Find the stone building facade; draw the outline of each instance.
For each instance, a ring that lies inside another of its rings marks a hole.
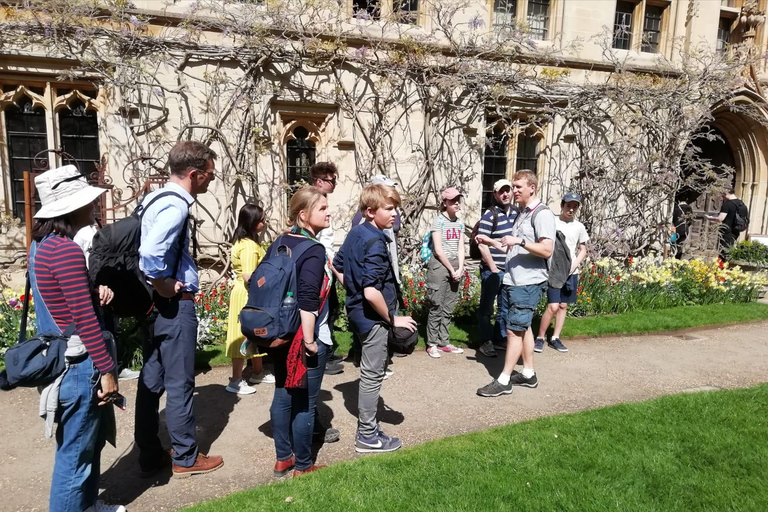
[[[71,58],[29,48],[0,46],[0,266],[23,261],[26,249],[25,178],[27,171],[43,170],[74,160],[82,171],[112,188],[100,213],[106,222],[130,213],[141,193],[162,182],[162,162],[172,142],[187,135],[205,139],[211,133],[204,128],[231,110],[235,112],[210,140],[221,156],[218,166],[228,177],[217,181],[195,209],[200,254],[219,258],[234,220],[232,214],[245,200],[258,200],[270,211],[272,233],[282,228],[291,187],[305,180],[307,167],[315,161],[331,160],[340,168],[339,187],[330,199],[339,244],[353,215],[359,190],[369,176],[382,171],[396,179],[405,195],[424,196],[425,212],[413,226],[412,238],[418,238],[436,204],[437,190],[460,183],[467,199],[463,215],[470,226],[478,217],[493,182],[523,168],[534,169],[542,180],[542,195],[557,212],[559,196],[577,170],[563,120],[555,119],[543,126],[527,122],[526,112],[538,108],[520,99],[519,116],[501,129],[489,111],[456,113],[445,107],[445,120],[425,119],[424,110],[380,106],[366,100],[366,77],[342,69],[336,86],[320,72],[302,69],[292,77],[290,63],[275,64],[248,93],[249,109],[240,111],[232,88],[224,92],[211,89],[213,74],[235,84],[245,74],[241,66],[228,65],[227,56],[201,58],[185,67],[183,88],[168,64],[158,61],[149,97],[129,98],[125,92],[98,86],[98,78],[87,70],[72,74],[79,64]],[[455,25],[500,35],[512,26],[523,27],[529,44],[543,51],[558,51],[556,72],[566,72],[575,84],[612,72],[616,58],[652,74],[660,65],[660,56],[674,65],[679,46],[726,52],[734,44],[748,40],[761,55],[768,42],[763,14],[767,1],[732,0],[467,0],[453,12]],[[751,233],[768,233],[768,143],[762,83],[767,76],[764,61],[741,89],[732,91],[735,100],[764,114],[759,120],[716,106],[713,127],[722,137],[701,150],[714,161],[734,167],[736,192],[751,210]],[[425,0],[347,1],[339,30],[365,35],[365,40],[414,41],[436,33],[435,5]],[[130,11],[146,34],[159,34],[170,27],[179,35],[187,12],[198,3],[190,0],[133,0]],[[270,8],[271,2],[216,0],[203,15],[247,16]],[[227,34],[214,28],[199,30],[210,47],[226,48]],[[706,225],[696,223],[698,249],[705,250],[712,241]],[[694,207],[699,214],[718,208],[717,198],[702,196]],[[228,154],[245,135],[257,150],[244,155]],[[390,76],[387,93],[418,97],[418,90],[398,91],[396,79]],[[357,53],[377,50],[349,37],[348,44]],[[429,143],[423,133],[425,125],[441,136]],[[435,168],[428,184],[421,182],[427,163]],[[387,150],[373,151],[372,133]],[[601,33],[611,40],[608,48],[599,43]],[[248,135],[241,128],[248,121]]]

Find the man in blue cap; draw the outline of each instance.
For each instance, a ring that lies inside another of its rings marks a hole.
[[[564,195],[561,202],[561,212],[556,221],[556,229],[564,234],[571,257],[571,263],[570,275],[563,287],[558,289],[549,287],[547,291],[548,306],[542,317],[538,335],[534,344],[534,351],[538,353],[542,352],[544,348],[546,332],[553,318],[555,318],[554,332],[548,343],[550,347],[560,352],[567,352],[568,350],[560,339],[560,334],[564,325],[568,304],[576,302],[578,297],[578,267],[587,255],[586,244],[589,237],[583,224],[575,219],[576,214],[581,204],[581,198],[577,193],[569,192]]]

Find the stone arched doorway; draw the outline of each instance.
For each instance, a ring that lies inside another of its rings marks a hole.
[[[766,186],[768,170],[768,114],[765,109],[765,101],[752,91],[744,90],[737,93],[730,104],[719,107],[713,110],[714,120],[707,128],[717,135],[716,140],[698,139],[695,143],[701,151],[700,156],[709,160],[715,166],[733,169],[732,183],[736,194],[748,205],[751,220],[749,234],[766,233]],[[722,198],[718,195],[692,194],[688,198],[694,212],[694,216],[689,237],[689,255],[712,256],[717,255],[717,234],[715,225],[706,221],[705,214],[719,212]],[[762,118],[759,122],[756,118]]]

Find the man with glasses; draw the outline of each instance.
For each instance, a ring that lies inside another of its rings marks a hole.
[[[328,346],[329,354],[326,365],[325,373],[329,375],[335,375],[343,372],[343,366],[341,362],[341,357],[334,354],[336,346],[333,340],[332,333],[333,325],[340,307],[335,285],[335,281],[339,279],[337,271],[331,267],[334,274],[334,279],[328,299],[329,303],[328,314],[323,318],[318,318],[318,340]],[[310,185],[314,186],[327,195],[334,193],[337,182],[338,169],[333,162],[318,162],[310,167]],[[332,220],[329,226],[318,233],[318,240],[325,248],[328,260],[332,262],[335,255],[333,222]],[[315,439],[327,443],[338,441],[340,437],[338,430],[321,424],[316,413],[315,418]]]
[[[221,456],[208,456],[199,452],[195,427],[194,400],[195,375],[194,369],[198,322],[195,311],[194,296],[199,290],[197,267],[189,251],[188,211],[198,195],[206,192],[214,178],[216,153],[206,145],[195,141],[180,141],[170,150],[168,161],[170,175],[168,183],[162,188],[147,195],[142,202],[141,238],[138,264],[153,289],[154,309],[144,354],[144,365],[139,377],[137,393],[134,437],[139,450],[139,465],[143,475],[150,475],[171,464],[174,476],[186,476],[214,471],[224,464]],[[172,450],[165,451],[158,436],[160,397],[166,393],[165,414]]]

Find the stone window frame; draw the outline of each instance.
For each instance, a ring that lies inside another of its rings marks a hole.
[[[518,168],[518,162],[521,158],[518,154],[520,137],[525,136],[536,139],[536,169],[531,169],[539,177],[544,175],[546,160],[545,151],[546,141],[549,125],[542,128],[529,122],[524,114],[508,121],[501,121],[498,117],[489,112],[486,116],[485,131],[487,137],[488,131],[497,127],[499,122],[504,127],[507,147],[506,154],[506,173],[505,178],[511,180],[515,173],[523,168]],[[483,171],[481,178],[482,195],[481,202],[483,209],[487,209],[490,199],[491,191],[482,186],[483,178],[485,174],[485,154],[484,152],[483,165]]]
[[[391,19],[397,23],[404,26],[424,27],[426,20],[426,4],[424,0],[369,0],[367,4],[378,3],[378,15],[368,18],[377,21]],[[408,11],[415,13],[410,15],[414,21],[413,22],[399,21],[395,19],[396,15],[395,6],[399,2],[417,2],[417,9],[414,11]],[[359,17],[359,11],[355,10],[356,0],[347,0],[347,10],[351,18]]]
[[[614,41],[611,47],[618,50],[625,50],[622,48],[618,48],[615,41],[616,27],[616,20],[615,15],[619,2],[633,4],[634,8],[632,15],[631,26],[629,30],[629,36],[630,40],[629,51],[635,51],[639,53],[653,55],[653,54],[668,55],[670,47],[667,35],[672,22],[671,18],[671,0],[617,0],[614,5]],[[660,26],[658,31],[659,37],[657,51],[647,51],[649,47],[645,37],[646,33],[652,31],[646,31],[647,15],[651,9],[662,8]]]
[[[106,92],[87,83],[76,83],[41,81],[37,79],[0,80],[0,170],[2,182],[2,192],[3,210],[5,214],[15,216],[14,205],[19,200],[14,197],[10,157],[7,136],[7,128],[5,114],[7,108],[16,104],[24,97],[32,101],[32,108],[43,108],[45,118],[47,155],[40,157],[42,162],[47,161],[47,168],[52,169],[66,164],[65,158],[56,151],[62,147],[59,123],[59,113],[73,103],[78,102],[82,103],[87,111],[96,111],[99,133],[103,129],[104,111],[106,103]],[[99,156],[101,160],[107,153],[103,137],[99,137]],[[23,224],[25,218],[19,217]]]
[[[489,20],[489,27],[495,31],[500,31],[516,27],[516,20],[525,20],[527,26],[531,26],[527,19],[533,3],[542,3],[544,0],[488,0]],[[548,0],[549,4],[548,14],[545,28],[544,29],[545,35],[543,39],[533,38],[538,41],[553,41],[555,32],[557,28],[556,23],[557,19],[556,15],[560,0]],[[507,5],[515,4],[509,11],[502,14],[501,11],[497,12],[497,7],[502,3]]]

